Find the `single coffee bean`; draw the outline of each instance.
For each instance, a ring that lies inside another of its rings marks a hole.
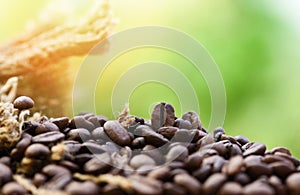
[[[34,105],[34,101],[29,97],[25,96],[21,96],[17,98],[16,98],[13,103],[14,107],[19,110],[23,110],[32,108]]]
[[[243,191],[243,189],[241,185],[239,183],[235,182],[226,182],[221,188],[218,193],[218,195],[241,195]]]
[[[173,126],[175,122],[175,113],[174,108],[171,104],[167,104],[165,105],[166,119],[164,125],[165,126]]]
[[[42,144],[36,143],[37,144],[33,144],[28,147],[25,152],[25,157],[30,158],[45,160],[49,158],[51,152],[50,151],[48,147]]]
[[[186,120],[190,122],[191,124],[191,129],[197,129],[201,130],[202,128],[202,126],[201,121],[199,116],[196,112],[190,111],[191,112],[184,113],[182,117],[183,120]]]
[[[169,127],[163,127],[159,128],[157,132],[162,135],[166,138],[170,140],[171,139],[175,136],[176,132],[180,129],[176,127],[167,126]]]
[[[255,182],[254,182],[245,186],[243,190],[243,194],[248,195],[260,194],[267,195],[275,195],[275,192],[273,188],[266,183],[257,181]]]
[[[84,164],[83,169],[86,173],[91,174],[97,175],[105,173],[109,171],[111,167],[111,158],[109,154],[105,153],[101,154],[100,154],[88,161]]]
[[[71,183],[67,185],[65,191],[71,195],[96,195],[100,194],[100,187],[98,185],[91,181],[87,181],[83,182],[72,181]]]
[[[97,118],[102,128],[104,126],[105,122],[109,121],[107,120],[109,119],[104,116],[97,116]]]
[[[68,160],[62,160],[64,161],[60,161],[59,164],[60,165],[66,168],[72,172],[73,173],[78,172],[80,171],[80,167],[76,164]]]
[[[138,176],[140,175],[133,175],[129,177],[133,190],[137,193],[135,194],[148,195],[161,195],[163,192],[163,187],[161,182],[157,180],[146,177]]]
[[[156,164],[154,160],[150,157],[149,156],[144,154],[139,154],[141,155],[137,155],[132,158],[130,162],[130,166],[136,169],[144,165],[150,165],[155,166]]]
[[[132,148],[136,149],[139,148],[143,148],[146,144],[144,137],[138,137],[134,139],[131,144]]]
[[[30,144],[31,142],[32,136],[26,133],[23,133],[22,136],[21,140],[17,143],[16,147],[11,151],[10,155],[13,161],[18,161],[19,163],[22,159],[24,155],[24,153],[26,149]]]
[[[210,165],[212,168],[211,172],[212,171],[214,173],[219,172],[221,171],[223,166],[226,162],[226,161],[223,157],[214,155],[215,156],[211,156],[203,159],[202,165]]]
[[[213,149],[217,151],[220,156],[225,157],[227,155],[228,151],[224,144],[224,142],[220,142],[222,141],[210,144],[207,145],[202,147],[201,149],[200,147],[200,151],[206,149]]]
[[[67,149],[68,152],[72,154],[74,154],[78,152],[81,147],[81,145],[78,141],[70,140],[66,140],[62,142]]]
[[[141,125],[137,127],[134,132],[135,135],[144,137],[146,142],[146,143],[151,144],[157,147],[160,147],[168,143],[168,139],[164,138],[161,134],[157,133],[149,127],[145,125]]]
[[[117,121],[115,120],[113,121],[107,121],[104,125],[104,130],[105,132],[111,140],[115,143],[120,146],[123,146],[130,145],[131,141],[130,135],[129,137],[127,130]]]
[[[287,187],[288,193],[289,194],[293,195],[297,195],[300,194],[300,173],[298,172],[296,173],[294,173],[288,176],[285,182]]]
[[[65,138],[65,135],[62,133],[56,131],[53,131],[49,132],[37,135],[33,137],[32,138],[32,142],[37,143],[39,143],[47,145],[51,144],[53,145],[61,141]]]
[[[96,143],[91,141],[88,141],[81,144],[81,146],[80,151],[79,149],[78,153],[85,153],[100,154],[106,152],[106,147],[102,145],[100,145]]]
[[[257,142],[250,142],[252,143],[248,143],[243,146],[244,151],[243,156],[248,157],[246,156],[253,155],[264,155],[264,154],[266,150],[266,146],[264,144]]]
[[[31,135],[35,135],[35,130],[40,124],[39,122],[33,121],[25,121],[23,124],[22,128],[23,132],[25,132]]]
[[[293,172],[294,172],[295,168],[293,164],[292,167],[290,164],[283,162],[276,162],[269,164],[269,167],[272,169],[273,173],[274,173],[281,178],[283,178],[283,179],[287,177],[287,176]]]
[[[182,187],[173,183],[169,182],[165,183],[164,182],[163,187],[164,189],[163,194],[170,195],[186,195],[187,193],[187,191]]]
[[[159,103],[161,104],[157,104],[153,109],[151,116],[151,125],[154,130],[156,130],[163,126],[166,120],[167,115],[166,117],[165,103]]]
[[[288,160],[289,160],[294,163],[294,164],[296,167],[300,165],[300,160],[295,158],[295,157],[289,155],[285,153],[279,152],[275,152],[274,155],[278,156],[283,157]]]
[[[204,165],[200,167],[200,168],[193,172],[193,176],[199,180],[199,181],[203,183],[209,176],[211,174],[212,168],[210,165]]]
[[[242,172],[238,173],[238,174],[234,176],[233,181],[237,182],[244,186],[245,185],[249,184],[251,181],[250,177],[245,173],[243,172]]]
[[[96,128],[94,124],[89,121],[85,118],[83,117],[85,116],[75,116],[71,121],[71,127],[74,128],[83,128],[88,130],[91,131]]]
[[[291,152],[286,148],[282,147],[277,147],[273,148],[270,152],[272,154],[276,154],[274,153],[278,152],[284,153],[290,156],[292,156]]]
[[[242,168],[244,163],[243,160],[242,156],[235,156],[231,158],[228,163],[226,167],[225,172],[228,176],[233,176],[237,174],[242,171],[241,170]]]
[[[87,120],[94,125],[95,128],[101,127],[101,125],[99,121],[97,116],[92,116],[87,119]]]
[[[285,195],[287,194],[285,186],[283,185],[281,181],[278,177],[273,175],[273,176],[270,177],[268,181],[268,182],[275,191],[277,195]]]
[[[174,178],[174,182],[179,185],[183,187],[186,191],[190,193],[190,194],[199,195],[201,194],[202,186],[200,182],[196,179],[188,174],[184,173],[182,174],[177,174]]]
[[[35,133],[36,135],[48,132],[55,131],[59,131],[59,129],[54,123],[47,121],[45,123],[41,124],[35,129]]]
[[[75,159],[74,160],[77,165],[81,167],[83,167],[84,164],[90,160],[93,159],[94,155],[92,154],[85,153],[83,154],[79,154],[74,156]]]
[[[218,193],[217,192],[222,186],[226,181],[227,180],[226,176],[220,173],[215,173],[212,175],[204,182],[203,187],[204,194],[210,195],[214,194]]]
[[[192,129],[192,125],[190,121],[181,119],[182,118],[179,118],[175,120],[174,126],[179,128],[182,129]]]
[[[57,126],[60,130],[61,131],[62,131],[66,128],[68,127],[69,122],[69,118],[67,117],[62,117],[58,118],[50,119],[50,123],[51,122]]]
[[[171,170],[168,166],[162,166],[158,168],[156,168],[154,169],[149,172],[148,177],[154,179],[158,180],[165,181],[168,179],[169,175],[169,174]]]
[[[225,136],[225,131],[222,127],[218,127],[213,131],[213,135],[215,142],[221,141],[221,138],[224,134]]]
[[[174,136],[171,140],[173,142],[186,142],[188,143],[193,142],[193,143],[197,141],[198,141],[200,135],[199,133],[200,131],[196,129],[190,130],[184,129],[180,129],[177,131],[176,132]]]
[[[49,177],[50,179],[42,186],[46,189],[53,190],[59,190],[63,189],[66,185],[72,181],[72,177],[71,172],[67,169],[63,167],[58,165],[51,164],[46,166],[42,169],[42,173]]]
[[[125,195],[125,191],[124,193],[121,188],[115,185],[111,184],[108,184],[105,186],[104,187],[101,194],[106,195]]]
[[[231,157],[237,155],[242,155],[243,153],[241,149],[238,145],[234,144],[232,144],[232,147],[228,149],[229,151],[229,156]]]
[[[1,194],[4,195],[26,195],[27,193],[25,188],[21,185],[16,182],[11,182],[7,183],[2,187]]]
[[[1,163],[0,164],[0,187],[4,185],[6,183],[12,180],[12,173],[11,169],[7,166]]]
[[[82,143],[83,142],[89,140],[91,138],[91,134],[90,133],[87,129],[81,128],[76,128],[78,129],[73,129],[69,131],[67,135],[67,139],[72,140],[74,140]]]
[[[236,141],[238,141],[242,146],[248,143],[249,141],[247,138],[241,135],[236,136],[234,137]]]
[[[1,163],[7,166],[10,166],[11,162],[11,158],[7,156],[4,156],[0,158],[0,163]]]
[[[172,147],[169,151],[166,156],[166,160],[167,162],[174,161],[179,161],[183,162],[188,156],[188,150],[185,146],[179,145],[175,145],[177,146]]]
[[[197,152],[196,152],[192,154],[188,156],[188,157],[185,161],[185,165],[186,169],[190,170],[190,171],[198,169],[200,166],[204,157],[201,153]]]
[[[47,180],[47,178],[44,174],[40,173],[36,173],[33,178],[33,184],[37,187],[39,187],[45,184]]]
[[[250,165],[246,165],[246,173],[253,179],[255,179],[263,175],[267,175],[267,176],[271,174],[272,172],[271,168],[265,163],[261,163],[263,162],[255,164]]]

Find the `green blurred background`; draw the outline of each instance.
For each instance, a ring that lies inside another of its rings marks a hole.
[[[252,140],[266,143],[269,149],[276,146],[283,146],[289,148],[295,156],[300,157],[300,130],[299,126],[300,116],[299,102],[300,98],[300,57],[299,53],[300,37],[300,16],[298,12],[300,5],[297,1],[238,0],[234,1],[228,0],[213,1],[209,0],[168,0],[164,1],[154,0],[111,0],[112,5],[115,16],[119,19],[115,32],[134,27],[146,25],[158,25],[172,27],[182,31],[197,39],[207,49],[218,65],[223,77],[227,95],[227,112],[224,126],[227,134],[234,135],[242,134]],[[134,50],[123,55],[116,59],[108,69],[104,81],[109,78],[113,80],[118,78],[118,74],[123,72],[131,66],[135,64],[152,60],[160,61],[177,66],[189,78],[196,89],[200,104],[201,119],[204,125],[208,125],[210,118],[210,93],[202,76],[195,73],[192,68],[181,68],[191,66],[188,61],[173,53],[148,48],[143,50]],[[33,0],[0,0],[0,42],[4,42],[15,36],[23,30],[27,21],[36,18],[39,12],[50,0],[37,1]],[[136,88],[129,101],[132,114],[148,117],[150,107],[157,101],[167,101],[175,105],[177,115],[181,115],[180,103],[173,90],[156,83],[149,83]],[[110,105],[101,105],[101,101],[97,101],[97,111],[112,117],[114,113],[109,110]],[[112,82],[108,81],[109,85],[103,91],[97,90],[97,100],[104,94],[111,94]],[[88,5],[91,1],[81,1],[62,0],[73,6],[84,2]]]

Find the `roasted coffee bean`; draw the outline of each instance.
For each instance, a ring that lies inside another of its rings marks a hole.
[[[164,181],[166,181],[170,175],[169,174],[171,170],[168,166],[164,166],[151,170],[151,172],[149,172],[148,177],[154,179]]]
[[[4,156],[0,158],[0,163],[6,165],[6,166],[10,166],[11,162],[11,158],[7,156]]]
[[[183,187],[188,192],[191,194],[197,195],[201,194],[202,186],[200,182],[196,179],[188,174],[184,173],[182,174],[177,174],[174,178],[174,182],[179,185]]]
[[[22,159],[24,155],[24,153],[26,149],[30,144],[31,142],[32,136],[26,133],[23,133],[22,136],[21,140],[17,143],[16,147],[11,151],[10,155],[12,159],[12,160],[19,161],[19,163]]]
[[[76,163],[77,164],[81,167],[88,161],[92,159],[94,156],[93,154],[83,153],[85,154],[79,154],[74,156],[75,159],[74,160]]]
[[[188,150],[185,146],[179,145],[175,145],[177,146],[172,147],[169,151],[166,156],[166,160],[167,162],[174,161],[181,161],[183,162],[188,156]]]
[[[62,131],[66,128],[68,127],[69,123],[69,118],[67,117],[62,117],[58,118],[50,119],[50,123],[51,122],[54,124]]]
[[[111,167],[111,157],[106,153],[102,153],[104,154],[100,154],[88,161],[84,164],[83,169],[86,173],[91,174],[97,175],[100,174],[106,173]]]
[[[297,195],[300,194],[300,173],[298,172],[296,173],[294,173],[288,176],[285,182],[287,187],[288,193],[289,194],[293,195]]]
[[[268,181],[271,186],[272,186],[276,193],[276,195],[283,195],[287,194],[286,189],[283,185],[280,179],[276,176],[271,176]]]
[[[259,163],[255,163],[250,165],[246,165],[246,173],[253,179],[255,179],[263,175],[270,175],[272,172],[271,168],[265,163],[261,162]]]
[[[250,183],[251,181],[250,177],[246,174],[243,172],[241,172],[234,176],[234,179],[232,180],[241,184],[241,185],[245,185]]]
[[[233,176],[239,173],[240,171],[241,173],[241,170],[244,164],[242,156],[235,156],[231,158],[228,163],[225,167],[226,167],[224,171],[225,171],[225,175],[226,174],[229,176]]]
[[[166,119],[164,125],[165,126],[173,126],[175,122],[175,113],[174,108],[171,104],[167,104],[165,105]]]
[[[62,133],[56,131],[53,131],[49,132],[34,136],[33,138],[32,136],[32,142],[37,143],[39,143],[47,145],[51,144],[53,145],[61,141],[65,138],[65,135]]]
[[[242,146],[248,143],[249,141],[247,138],[241,135],[236,136],[234,137],[236,141],[238,141]]]
[[[67,135],[67,139],[72,140],[74,140],[82,143],[83,142],[88,140],[92,137],[91,136],[90,132],[86,129],[82,128],[77,128],[79,129],[73,129],[69,131]]]
[[[155,166],[156,164],[154,160],[150,157],[149,156],[144,154],[139,154],[141,155],[137,155],[132,158],[130,162],[130,166],[136,169],[137,169],[142,166],[146,165],[150,165]]]
[[[144,137],[146,142],[146,143],[151,144],[157,147],[160,147],[168,143],[168,139],[164,138],[161,134],[157,133],[149,127],[145,125],[141,125],[135,129],[134,134],[140,136]]]
[[[279,152],[275,152],[274,156],[275,155],[280,156],[285,158],[285,159],[289,160],[294,163],[294,164],[296,167],[300,165],[300,160],[295,158],[295,157],[289,155],[285,153]]]
[[[193,172],[193,176],[197,178],[199,181],[203,183],[209,176],[211,173],[212,167],[209,165],[204,165],[200,167],[200,168]]]
[[[221,127],[217,127],[213,132],[213,136],[215,141],[216,142],[220,141],[223,134],[224,135],[225,134],[225,130]]]
[[[13,103],[14,107],[19,110],[23,110],[32,108],[34,105],[34,101],[29,97],[25,96],[21,96],[17,98],[16,98]]]
[[[48,158],[49,158],[51,152],[50,151],[48,147],[42,144],[36,143],[37,144],[33,144],[28,147],[25,152],[25,157],[29,158],[33,158],[37,159],[46,160]]]
[[[80,171],[80,167],[76,164],[72,162],[67,160],[62,160],[64,161],[60,161],[59,164],[60,165],[66,168],[72,172],[75,173],[73,172],[78,172]]]
[[[257,181],[255,182],[254,182],[245,186],[243,190],[243,194],[248,195],[260,194],[265,195],[275,195],[275,192],[273,188],[266,183]]]
[[[35,133],[36,135],[48,132],[57,131],[59,131],[59,129],[54,123],[47,121],[45,123],[41,124],[35,129]]]
[[[25,121],[23,124],[22,128],[23,132],[25,132],[31,135],[35,135],[35,130],[40,124],[39,122],[33,121]]]
[[[47,180],[47,178],[44,174],[38,173],[36,173],[33,178],[33,184],[37,187],[39,187],[45,184]]]
[[[166,183],[164,183],[163,187],[164,189],[163,194],[170,195],[183,195],[187,194],[187,191],[182,187],[178,185],[168,182]]]
[[[99,121],[97,116],[92,116],[87,119],[87,120],[94,125],[95,128],[101,127],[101,125]]]
[[[13,174],[10,168],[7,166],[1,163],[0,164],[0,187],[4,185],[6,183],[12,180],[12,174]]]
[[[179,118],[175,120],[174,126],[179,128],[182,129],[192,129],[192,125],[190,121],[181,119],[182,118]]]
[[[72,181],[71,183],[67,185],[65,191],[71,195],[98,195],[100,192],[100,187],[96,184],[94,182],[88,181],[82,182]]]
[[[201,130],[202,129],[202,125],[200,119],[200,118],[196,112],[190,111],[191,112],[184,113],[182,117],[183,120],[186,120],[190,122],[191,124],[191,129],[197,129]]]
[[[294,165],[291,165],[287,163],[283,162],[275,162],[270,164],[269,165],[269,166],[272,170],[274,174],[275,174],[281,178],[285,179],[288,175],[292,173],[295,169]]]
[[[98,127],[94,129],[91,133],[92,139],[98,140],[96,139],[98,139],[106,141],[109,141],[110,139],[104,131],[104,128],[102,127]]]
[[[196,129],[190,130],[184,129],[180,129],[177,131],[176,132],[174,136],[171,140],[173,142],[188,142],[186,143],[194,142],[198,141],[200,135],[199,134],[200,131]]]
[[[21,185],[16,182],[11,182],[7,183],[2,187],[1,194],[4,195],[26,195],[27,193],[25,188]]]
[[[270,152],[272,154],[276,154],[274,153],[278,152],[284,153],[290,156],[292,156],[290,151],[286,148],[282,147],[277,147],[273,148]]]
[[[145,195],[161,195],[163,192],[163,187],[161,182],[157,180],[137,175],[133,175],[129,177],[133,190],[138,194]]]
[[[135,122],[140,124],[143,125],[144,125],[145,122],[143,118],[137,117],[135,115]]]
[[[58,165],[51,164],[46,166],[42,169],[42,173],[49,177],[50,178],[43,186],[43,188],[51,190],[59,190],[64,188],[67,184],[71,182],[72,178],[72,176],[69,170],[63,167]]]
[[[226,161],[223,157],[215,155],[213,156],[211,156],[203,159],[202,165],[209,165],[213,168],[212,169],[211,171],[214,173],[219,172],[221,171],[223,166],[226,162]]]
[[[131,146],[135,149],[139,148],[143,148],[146,144],[144,137],[138,137],[136,138],[132,141]]]
[[[63,142],[64,146],[66,147],[68,152],[74,154],[78,152],[81,147],[81,145],[78,141],[70,140],[66,140],[64,141]]]
[[[264,155],[264,154],[266,150],[266,146],[264,144],[257,142],[250,142],[252,143],[248,143],[243,146],[244,151],[245,150],[243,154],[246,157],[250,155]]]
[[[215,173],[212,175],[204,182],[203,187],[204,194],[210,195],[212,194],[216,194],[216,193],[222,186],[226,181],[226,176],[220,173]]]
[[[206,149],[213,149],[218,152],[219,155],[225,157],[226,157],[226,156],[228,152],[227,148],[225,147],[224,142],[217,142],[215,143],[209,144],[200,148],[200,151]]]
[[[111,184],[107,184],[103,189],[101,193],[101,194],[106,195],[125,195],[125,191],[124,193],[121,188],[115,185]]]
[[[165,137],[170,140],[171,139],[175,136],[176,132],[180,129],[176,127],[167,126],[169,127],[163,127],[159,128],[157,132]]]
[[[175,118],[174,109],[172,105],[163,103],[159,103],[161,104],[157,104],[154,108],[151,115],[151,121],[152,127],[155,131],[156,130],[163,126],[173,126],[175,122]]]
[[[221,188],[218,193],[218,195],[241,195],[243,191],[243,189],[241,185],[239,183],[235,182],[228,182],[224,184]]]
[[[76,116],[71,120],[71,124],[70,124],[72,128],[83,128],[88,130],[91,131],[96,128],[94,124],[89,121],[85,118],[83,117],[85,116]]]
[[[115,143],[120,146],[123,146],[130,145],[131,140],[130,136],[129,136],[127,131],[119,122],[115,120],[116,121],[107,121],[104,125],[104,130],[105,132],[111,140]]]
[[[102,145],[100,145],[96,143],[91,141],[87,141],[87,142],[82,143],[80,148],[78,152],[79,153],[85,153],[100,154],[106,152],[106,147]]]
[[[186,160],[185,161],[185,165],[186,169],[191,170],[195,170],[199,168],[201,164],[204,157],[205,156],[198,152],[194,153],[188,156]]]

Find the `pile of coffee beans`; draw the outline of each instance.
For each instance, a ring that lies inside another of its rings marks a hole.
[[[125,110],[117,120],[109,120],[103,116],[98,116],[91,113],[83,113],[71,119],[67,117],[55,118],[41,117],[36,120],[31,120],[24,123],[22,137],[13,148],[0,150],[0,180],[1,194],[5,195],[12,194],[20,195],[27,194],[57,194],[68,194],[75,195],[96,194],[119,195],[127,194],[146,195],[168,195],[203,194],[207,195],[244,194],[260,194],[269,195],[300,194],[300,160],[293,157],[288,149],[279,146],[268,151],[263,143],[253,142],[242,136],[233,137],[225,134],[225,130],[220,127],[216,128],[213,133],[208,133],[202,125],[198,114],[194,112],[187,112],[180,118],[175,116],[172,105],[164,103],[158,103],[153,109],[151,120],[147,120],[134,116],[130,116]],[[31,108],[32,102],[23,100],[15,104],[17,108]],[[22,101],[31,105],[23,105]]]

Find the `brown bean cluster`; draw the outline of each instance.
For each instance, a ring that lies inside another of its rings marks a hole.
[[[256,142],[251,142],[243,136],[232,137],[225,134],[225,130],[219,126],[213,133],[208,133],[202,125],[198,114],[194,112],[187,112],[180,119],[174,115],[174,108],[169,104],[161,103],[156,105],[152,113],[151,120],[147,120],[134,116],[125,115],[116,120],[109,120],[103,116],[99,116],[89,113],[83,113],[71,119],[67,117],[55,118],[48,118],[44,116],[35,121],[28,121],[24,123],[22,136],[18,143],[10,150],[0,150],[0,180],[1,194],[5,195],[12,194],[42,194],[42,192],[50,191],[54,194],[69,194],[73,195],[98,194],[121,195],[125,194],[158,195],[167,194],[171,195],[198,194],[213,195],[238,194],[279,194],[300,194],[300,161],[291,155],[288,149],[281,147],[274,148],[267,151],[264,144]],[[18,103],[20,109],[28,106]]]

